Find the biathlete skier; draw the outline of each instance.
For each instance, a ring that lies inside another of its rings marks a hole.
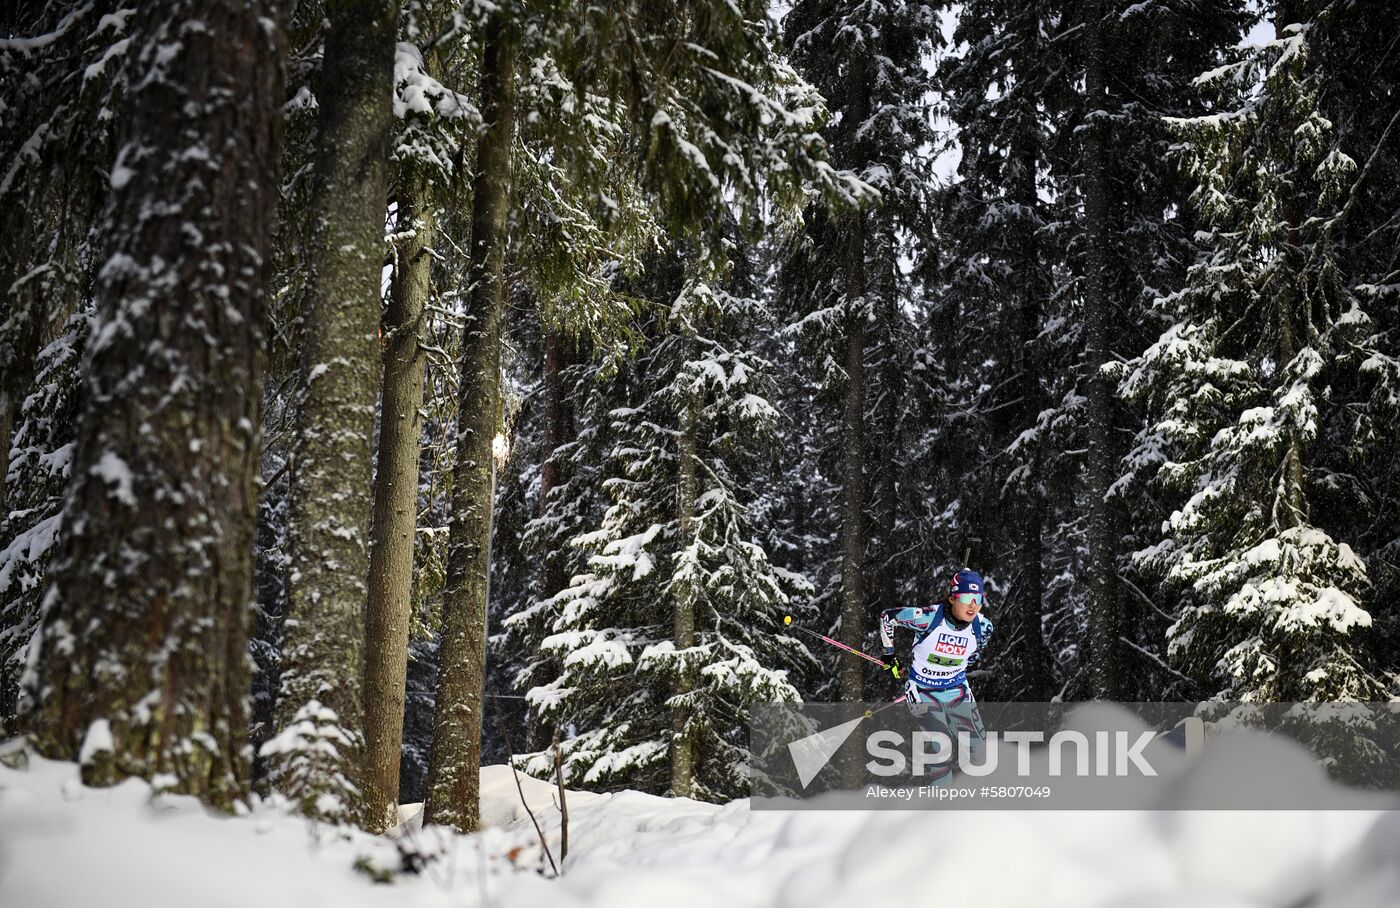
[[[980,614],[986,600],[982,575],[965,568],[950,578],[948,601],[932,608],[905,607],[883,610],[879,621],[885,660],[896,678],[904,678],[907,703],[917,722],[927,730],[945,733],[956,747],[960,732],[967,732],[970,756],[976,762],[987,737],[966,672],[976,663],[993,630],[992,622]],[[894,653],[894,630],[901,627],[913,630],[916,635],[907,672]],[[951,759],[937,764],[931,778],[936,783],[949,778],[955,761]]]

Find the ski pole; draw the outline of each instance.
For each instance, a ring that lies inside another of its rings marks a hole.
[[[886,669],[890,667],[887,663],[864,652],[827,636],[815,632],[803,627],[793,624],[793,619],[791,615],[785,615],[784,624],[804,632],[836,647],[851,653]]]
[[[866,709],[864,713],[864,718],[870,718],[879,713],[895,705],[906,702],[907,695],[902,695],[897,698],[875,709]]]

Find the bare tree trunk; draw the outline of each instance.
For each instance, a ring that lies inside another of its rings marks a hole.
[[[1284,460],[1281,485],[1283,513],[1275,513],[1275,519],[1281,528],[1293,528],[1303,524],[1305,507],[1302,439],[1297,431],[1290,426],[1287,430],[1288,445]],[[1276,295],[1278,331],[1278,370],[1281,374],[1299,353],[1295,322],[1298,316],[1295,309],[1299,295],[1296,288],[1298,279],[1296,268],[1286,266],[1289,274],[1281,283]],[[1291,201],[1285,205],[1285,220],[1293,234],[1297,231],[1301,218],[1296,202]],[[1285,251],[1283,256],[1291,258],[1291,252]]]
[[[865,347],[865,214],[859,214],[854,218],[849,256],[846,265],[846,292],[848,307],[845,364],[847,379],[843,394],[841,453],[842,475],[841,532],[842,565],[841,618],[838,639],[850,647],[864,649],[867,605],[865,587],[865,517],[866,499],[864,419],[865,403],[864,359]],[[864,697],[863,675],[867,664],[853,653],[843,652],[838,661],[839,698],[850,712],[847,718],[857,715]],[[865,769],[854,751],[841,761],[840,772],[844,785],[854,788],[861,785]]]
[[[841,546],[842,550],[841,642],[858,649],[864,647],[866,628],[865,561],[865,517],[866,501],[864,420],[865,402],[864,368],[867,282],[866,274],[867,216],[859,212],[850,219],[850,236],[845,271],[845,294],[848,313],[845,361],[847,380],[843,393]],[[858,145],[857,126],[865,121],[869,92],[867,67],[864,55],[856,54],[851,61],[852,99],[850,103],[847,142],[852,155]],[[863,675],[866,663],[854,654],[843,653],[839,662],[839,690],[842,701],[853,702],[863,699]]]
[[[1097,699],[1118,700],[1122,689],[1119,616],[1116,598],[1116,542],[1108,494],[1114,471],[1112,424],[1113,392],[1102,370],[1108,359],[1111,330],[1111,310],[1108,298],[1108,189],[1106,177],[1107,144],[1101,119],[1091,120],[1086,129],[1085,217],[1088,249],[1085,280],[1085,313],[1088,343],[1085,358],[1088,428],[1088,542],[1090,561],[1090,618],[1093,690]],[[1090,7],[1088,54],[1086,66],[1086,114],[1093,118],[1107,101],[1099,3]]]
[[[420,413],[423,404],[425,355],[420,346],[423,313],[431,291],[431,249],[436,233],[431,190],[423,178],[411,174],[397,198],[399,233],[413,232],[399,247],[383,329],[385,347],[371,540],[366,627],[364,710],[365,750],[363,781],[365,826],[380,833],[396,822],[410,624],[412,617],[413,574],[422,427]]]
[[[391,87],[398,3],[336,0],[327,4],[330,24],[325,49],[313,188],[310,208],[316,217],[308,259],[311,272],[304,307],[302,386],[290,483],[289,539],[291,574],[280,689],[275,721],[282,735],[295,728],[304,736],[319,727],[337,739],[334,756],[324,760],[315,748],[284,750],[271,764],[273,784],[300,801],[306,813],[347,820],[358,817],[355,802],[362,745],[362,682],[374,422],[380,360],[378,339],[390,136],[392,131]]]
[[[11,510],[7,501],[6,486],[14,422],[18,407],[16,397],[6,390],[4,376],[0,376],[0,545],[9,539],[8,516]],[[7,635],[0,639],[0,677],[0,738],[7,738],[15,731],[11,726],[17,717],[19,688],[18,672],[12,670],[10,661],[22,644],[18,638]],[[8,609],[0,609],[6,619],[4,631],[11,631]]]
[[[192,794],[226,810],[246,795],[249,776],[245,703],[249,685],[247,646],[259,448],[259,390],[266,297],[265,270],[278,191],[277,168],[281,142],[281,25],[274,5],[257,0],[170,0],[140,5],[131,29],[130,82],[106,235],[107,257],[98,282],[99,320],[91,340],[85,402],[64,519],[65,530],[42,623],[28,719],[34,742],[48,756],[82,760],[84,781],[107,785],[130,775],[162,779],[160,787]]]
[[[556,458],[556,452],[571,438],[571,416],[565,393],[563,374],[569,363],[569,351],[563,338],[554,330],[546,328],[544,334],[544,391],[545,439],[540,464],[539,517],[546,517],[550,512],[550,494],[564,482],[562,466]],[[539,569],[536,578],[536,597],[541,600],[548,599],[567,586],[565,552],[552,548],[539,554]],[[526,709],[526,748],[532,752],[543,750],[559,730],[541,722],[534,709]],[[553,659],[543,671],[546,677],[553,677],[557,671]]]
[[[473,194],[473,215],[469,265],[468,324],[464,332],[460,373],[460,399],[446,583],[443,595],[441,650],[426,812],[427,821],[473,832],[479,827],[479,779],[494,476],[493,446],[500,415],[500,357],[506,227],[512,175],[512,147],[515,124],[514,85],[517,49],[510,23],[499,13],[487,24],[481,73],[481,112],[487,128],[479,143]]]
[[[1282,482],[1282,512],[1275,511],[1275,519],[1281,529],[1297,527],[1303,523],[1305,506],[1302,440],[1296,430],[1290,427],[1287,431],[1288,444],[1283,465]],[[1280,373],[1298,354],[1294,325],[1294,303],[1296,295],[1291,282],[1297,278],[1290,275],[1277,295],[1279,335],[1278,352]]]
[[[568,367],[568,351],[562,338],[554,330],[547,330],[544,337],[545,355],[544,371],[545,379],[545,414],[546,418],[545,449],[542,454],[539,508],[542,515],[546,512],[550,493],[562,483],[561,468],[554,455],[570,438],[569,412],[563,385],[563,371]],[[546,553],[540,581],[540,597],[547,598],[562,590],[567,584],[564,568],[564,560],[555,553]]]
[[[1302,208],[1295,194],[1283,200],[1283,220],[1288,228],[1282,264],[1288,276],[1278,283],[1279,291],[1275,294],[1278,330],[1277,371],[1280,376],[1298,354],[1297,327],[1298,286],[1297,247],[1299,226],[1302,221]],[[1290,427],[1287,431],[1288,445],[1282,469],[1282,502],[1285,513],[1274,515],[1281,528],[1298,527],[1303,522],[1305,504],[1301,441],[1297,432]],[[1282,35],[1286,27],[1300,19],[1290,0],[1275,0],[1272,15],[1275,34]]]
[[[697,461],[697,404],[693,399],[687,402],[682,421],[679,443],[678,509],[680,544],[685,547],[694,543],[696,506],[698,494]],[[675,797],[691,797],[693,793],[694,741],[687,732],[690,716],[689,708],[679,707],[674,711],[671,759],[671,794]],[[680,592],[674,605],[674,645],[679,652],[695,646],[695,592],[687,588]],[[694,680],[690,672],[683,670],[678,673],[673,692],[678,697],[685,697],[693,691]]]
[[[873,471],[877,490],[874,506],[874,515],[879,549],[874,560],[873,580],[875,588],[872,612],[897,607],[898,574],[895,563],[897,548],[895,536],[898,519],[898,478],[900,438],[899,425],[904,386],[898,351],[898,294],[895,279],[894,238],[890,229],[880,230],[877,287],[879,305],[878,314],[881,353],[878,393],[872,410],[881,442],[872,446]]]
[[[852,647],[863,648],[866,628],[865,565],[865,519],[866,486],[864,474],[864,371],[863,364],[865,328],[863,317],[855,316],[849,321],[846,354],[847,383],[843,397],[843,429],[842,452],[843,476],[842,521],[842,617],[840,641]],[[846,701],[862,700],[864,661],[849,653],[843,653],[840,665],[840,697]],[[851,278],[852,285],[863,284],[863,262],[849,266],[858,276]]]
[[[8,472],[14,421],[17,409],[16,397],[0,387],[0,528],[2,528],[9,512],[6,495],[6,479]]]
[[[1052,660],[1044,636],[1041,617],[1044,600],[1044,527],[1047,509],[1043,470],[1043,442],[1037,439],[1030,454],[1030,468],[1023,484],[1016,532],[1019,537],[1021,581],[1014,606],[1015,616],[1004,639],[1020,639],[1020,662],[1023,673],[1023,687],[1015,692],[1018,699],[1041,700],[1052,696]],[[1018,416],[1018,432],[1034,427],[1047,402],[1042,385],[1042,367],[1037,341],[1043,322],[1042,299],[1049,291],[1041,274],[1039,241],[1033,232],[1023,267],[1018,333],[1018,392],[1021,399]],[[1034,120],[1025,123],[1014,153],[1019,164],[1015,190],[1018,203],[1029,212],[1040,208],[1036,182],[1040,153]],[[1027,70],[1034,63],[1027,60]]]

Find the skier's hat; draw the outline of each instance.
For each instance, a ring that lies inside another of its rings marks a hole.
[[[955,574],[950,580],[950,596],[962,593],[976,593],[980,595],[985,595],[983,578],[980,574],[968,568],[964,568]]]

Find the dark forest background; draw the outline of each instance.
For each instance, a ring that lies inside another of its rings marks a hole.
[[[892,696],[888,674],[785,630],[783,617],[861,648],[872,645],[879,609],[936,602],[958,567],[984,573],[995,637],[972,682],[982,700],[1388,700],[1400,696],[1400,6],[1381,0],[1054,0],[718,2],[336,2],[50,0],[9,5],[0,20],[0,714],[47,753],[83,761],[90,782],[139,774],[226,806],[254,787],[282,792],[311,814],[383,829],[397,800],[427,800],[430,820],[474,829],[477,765],[514,755],[533,773],[552,773],[556,735],[570,785],[726,799],[744,794],[748,708],[758,701]]]

